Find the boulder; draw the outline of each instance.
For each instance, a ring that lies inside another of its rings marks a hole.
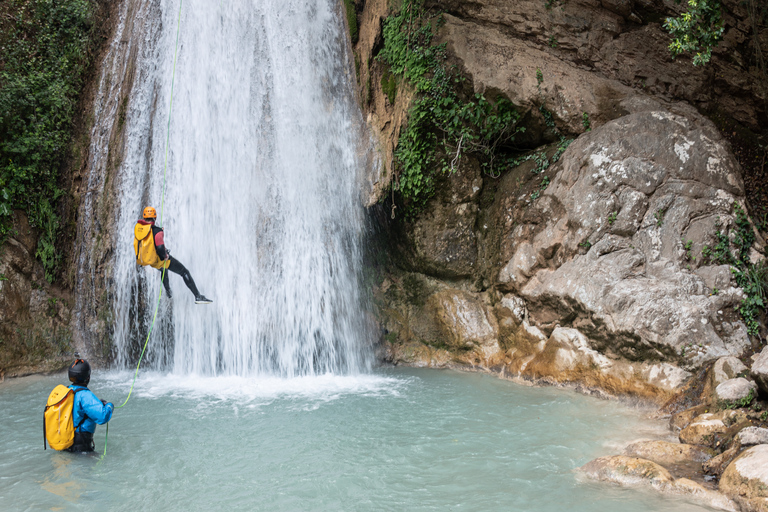
[[[722,357],[717,360],[713,366],[712,371],[712,385],[715,388],[727,380],[736,378],[741,374],[748,371],[748,369],[737,357]]]
[[[760,353],[753,363],[750,372],[752,377],[756,382],[761,390],[765,393],[768,393],[768,345]]]
[[[601,457],[588,463],[580,468],[589,478],[600,481],[606,481],[622,485],[649,485],[660,490],[672,483],[674,479],[668,470],[656,463],[645,459],[622,455]]]
[[[686,409],[672,415],[670,418],[669,426],[672,431],[676,432],[686,427],[698,416],[708,411],[709,407],[707,404],[704,404],[687,409]]]
[[[754,394],[757,390],[757,385],[753,382],[742,377],[727,380],[716,387],[715,392],[716,398],[719,400],[736,401],[744,399],[748,397],[750,393]]]
[[[731,285],[714,296],[704,279],[692,270],[712,265],[703,254],[716,244],[716,232],[727,232],[734,224],[734,204],[743,204],[744,191],[737,162],[714,126],[699,116],[681,117],[662,110],[625,115],[579,137],[569,146],[557,164],[563,167],[543,193],[525,212],[506,207],[498,225],[502,226],[501,265],[497,280],[500,290],[516,294],[526,300],[530,321],[546,328],[576,326],[599,352],[616,354],[632,361],[654,359],[697,367],[716,358],[741,354],[750,344],[745,328],[733,310],[742,300],[742,291]]]
[[[743,452],[726,468],[721,477],[719,485],[720,491],[731,497],[751,499],[760,498],[768,498],[768,444],[761,444],[747,449]]]
[[[768,429],[759,427],[752,426],[742,429],[736,436],[742,446],[747,446],[763,444],[768,444]]]
[[[709,460],[712,456],[712,451],[699,446],[656,440],[654,441],[642,441],[631,444],[625,449],[624,454],[630,456],[649,460],[658,464],[665,466],[695,462],[700,463]]]
[[[679,437],[680,443],[713,447],[715,442],[715,435],[724,433],[729,429],[722,419],[711,413],[705,413],[695,418],[688,426],[681,430]]]

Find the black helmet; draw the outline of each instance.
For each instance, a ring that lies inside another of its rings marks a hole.
[[[87,386],[90,380],[91,369],[89,364],[86,360],[78,358],[70,366],[68,372],[69,380],[75,384]]]

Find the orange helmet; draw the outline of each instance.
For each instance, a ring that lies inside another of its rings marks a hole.
[[[143,213],[143,218],[147,219],[148,218],[155,218],[157,217],[157,213],[154,207],[149,206],[144,208]]]

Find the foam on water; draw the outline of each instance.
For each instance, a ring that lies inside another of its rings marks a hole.
[[[312,375],[290,378],[267,376],[244,377],[240,376],[221,376],[217,377],[204,375],[172,374],[157,372],[143,372],[134,387],[133,396],[151,399],[169,398],[201,399],[236,402],[240,405],[264,404],[276,400],[288,400],[292,399],[315,402],[327,402],[339,399],[349,395],[357,395],[370,397],[381,396],[398,397],[404,388],[412,384],[414,380],[371,374],[345,376],[328,373],[323,375]],[[99,380],[107,390],[116,394],[127,394],[133,375],[124,371],[94,374],[94,380]]]

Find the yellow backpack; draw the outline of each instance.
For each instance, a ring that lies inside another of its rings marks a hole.
[[[144,224],[136,223],[134,230],[134,249],[137,259],[137,264],[144,266],[148,265],[157,269],[167,268],[170,263],[170,258],[164,261],[160,259],[157,253],[152,232],[152,226],[148,224]]]
[[[74,442],[75,430],[73,422],[73,407],[75,394],[81,390],[76,391],[62,385],[57,385],[49,396],[47,404],[44,411],[44,448],[46,448],[45,440],[54,450],[63,450],[72,446]],[[78,426],[79,428],[85,419],[85,415]]]

